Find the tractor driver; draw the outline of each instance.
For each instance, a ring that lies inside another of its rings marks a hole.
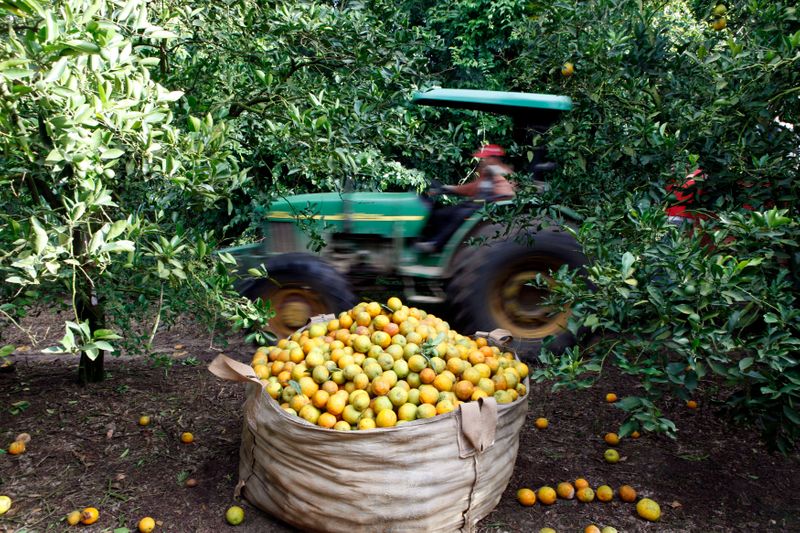
[[[473,181],[460,185],[446,185],[442,187],[443,191],[471,198],[456,205],[434,207],[423,233],[423,240],[415,244],[416,249],[425,253],[440,252],[450,237],[474,211],[480,208],[485,202],[489,202],[509,199],[515,196],[514,185],[505,178],[511,173],[511,168],[501,161],[506,152],[498,145],[490,144],[484,146],[474,153],[473,157],[480,159],[477,171],[478,177]]]

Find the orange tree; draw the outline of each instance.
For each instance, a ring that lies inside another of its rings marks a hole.
[[[269,309],[243,300],[231,290],[230,257],[213,258],[210,252],[217,238],[214,225],[203,222],[230,208],[226,200],[248,180],[234,156],[235,144],[226,135],[225,124],[215,124],[211,117],[188,117],[185,130],[173,122],[173,108],[184,93],[169,90],[152,80],[150,68],[157,63],[139,51],[173,39],[175,34],[149,21],[146,3],[130,2],[123,4],[70,0],[42,3],[35,0],[1,1],[0,10],[9,31],[0,39],[0,149],[0,196],[4,205],[0,226],[3,321],[16,323],[30,305],[40,303],[70,309],[62,342],[47,351],[80,354],[79,377],[84,383],[103,379],[103,355],[126,335],[129,348],[148,348],[167,308],[179,312],[196,302],[241,326],[262,323]],[[136,339],[130,325],[152,319],[152,331]],[[154,317],[149,314],[149,302],[158,302]]]
[[[556,379],[556,386],[587,387],[610,365],[640,378],[646,394],[617,402],[629,415],[620,433],[641,429],[674,434],[675,427],[662,412],[666,397],[686,398],[723,385],[717,401],[734,419],[754,423],[772,444],[786,451],[800,435],[800,369],[796,355],[800,341],[800,311],[795,295],[798,289],[798,172],[800,168],[800,15],[793,3],[756,0],[721,2],[703,0],[547,2],[500,0],[408,1],[401,4],[423,14],[414,19],[442,37],[431,55],[444,85],[571,95],[576,108],[531,146],[510,146],[513,153],[524,154],[544,142],[559,165],[543,204],[569,204],[583,221],[577,234],[592,264],[585,278],[561,271],[554,303],[572,306],[571,328],[577,333],[590,330],[603,334],[601,342],[590,349],[575,348],[560,356],[544,351],[538,377]],[[704,219],[695,231],[675,228],[667,219],[665,208],[676,200],[666,190],[700,167],[692,208]]]
[[[737,420],[755,423],[774,446],[787,451],[800,437],[800,368],[796,355],[800,344],[800,307],[795,296],[798,288],[798,162],[800,102],[800,21],[796,8],[786,3],[752,0],[722,4],[694,1],[639,3],[597,0],[578,4],[530,4],[511,34],[518,40],[512,71],[503,81],[521,89],[565,93],[573,97],[577,109],[551,132],[549,151],[562,165],[552,187],[560,201],[568,200],[586,217],[578,235],[593,263],[585,280],[562,272],[558,303],[573,305],[572,328],[603,332],[603,341],[589,350],[575,349],[560,357],[544,352],[541,376],[556,378],[562,386],[589,386],[608,365],[641,378],[646,395],[627,398],[616,404],[630,415],[620,434],[638,429],[674,432],[674,425],[662,414],[665,393],[683,399],[725,385],[716,401]],[[663,210],[673,201],[664,188],[701,167],[693,208],[702,221],[695,230],[673,227]],[[575,65],[570,76],[561,73],[565,61]]]

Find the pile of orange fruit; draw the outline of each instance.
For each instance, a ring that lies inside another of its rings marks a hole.
[[[462,403],[493,396],[499,404],[511,403],[526,395],[525,379],[529,368],[510,352],[491,345],[483,338],[472,339],[451,329],[447,322],[418,308],[406,307],[399,298],[391,297],[386,303],[364,302],[328,321],[313,323],[273,346],[260,347],[253,356],[251,366],[268,393],[287,412],[319,426],[339,430],[365,430],[399,425],[418,419],[426,419],[453,411]]]

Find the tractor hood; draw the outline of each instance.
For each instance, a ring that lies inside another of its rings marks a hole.
[[[413,237],[419,234],[428,216],[429,208],[416,193],[355,192],[343,193],[330,192],[295,195],[285,197],[272,203],[266,216],[268,223],[290,222],[298,225],[311,224],[319,230],[350,233],[379,235],[387,237]]]

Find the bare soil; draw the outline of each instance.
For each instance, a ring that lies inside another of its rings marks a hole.
[[[236,484],[244,386],[219,381],[206,370],[206,363],[220,352],[248,361],[254,349],[233,338],[225,347],[188,319],[157,336],[158,358],[108,357],[106,382],[83,388],[75,384],[76,359],[38,354],[62,334],[57,317],[44,315],[31,322],[37,343],[33,345],[13,330],[3,331],[3,341],[20,345],[13,373],[0,373],[0,447],[6,447],[18,433],[27,432],[32,438],[25,455],[0,455],[0,492],[13,498],[13,508],[0,519],[0,532],[70,531],[63,518],[69,511],[93,505],[101,510],[98,523],[80,529],[89,532],[134,528],[141,517],[154,516],[163,532],[215,532],[233,529],[223,521]],[[768,452],[755,432],[727,424],[715,414],[710,397],[701,397],[698,411],[676,403],[666,413],[679,427],[679,440],[649,435],[620,442],[621,461],[613,466],[603,461],[603,434],[618,429],[623,413],[604,401],[605,392],[614,391],[621,397],[636,390],[628,377],[608,375],[591,390],[551,392],[549,383],[533,384],[527,425],[523,428],[514,474],[495,511],[479,523],[479,531],[537,531],[546,525],[560,531],[581,531],[590,523],[615,526],[619,532],[656,532],[800,531],[800,461],[797,455],[786,457]],[[580,477],[588,479],[592,486],[628,484],[660,504],[663,514],[660,523],[648,523],[636,516],[634,505],[618,501],[585,504],[561,500],[550,506],[521,507],[514,498],[517,488],[550,485]],[[246,519],[237,532],[286,532],[294,529],[241,501]],[[542,415],[551,421],[547,430],[536,430],[532,422]],[[179,434],[190,430],[196,438],[192,445],[181,444]],[[137,418],[145,413],[153,418],[149,427],[137,426]],[[197,479],[197,487],[186,488],[185,479]]]

